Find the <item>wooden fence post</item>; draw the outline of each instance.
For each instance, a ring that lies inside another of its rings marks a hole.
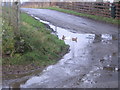
[[[19,25],[20,19],[19,12],[20,14],[19,9],[19,4],[20,2],[19,1],[15,1],[14,3],[13,1],[13,7],[14,11],[13,9],[14,15],[14,33],[16,38],[19,38],[20,36]]]

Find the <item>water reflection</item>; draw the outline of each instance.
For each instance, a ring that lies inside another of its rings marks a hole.
[[[106,44],[111,44],[112,39],[113,40],[117,40],[117,35],[113,34],[115,35],[105,34],[97,34],[99,35],[95,34],[95,37],[93,43],[103,42],[101,43]]]
[[[41,20],[33,15],[30,16],[33,16],[36,20],[40,20],[39,21],[49,25],[49,29],[50,27],[52,30],[52,34],[56,35],[59,39],[64,40],[66,44],[68,44],[70,47],[70,52],[65,55],[57,64],[53,65],[51,65],[45,69],[43,71],[39,76],[34,76],[28,80],[27,81],[26,83],[21,85],[21,87],[40,87],[38,88],[45,87],[43,88],[48,87],[50,88],[55,87],[60,84],[66,79],[79,75],[80,75],[81,72],[82,76],[84,74],[89,72],[87,71],[90,71],[92,66],[92,62],[90,61],[92,57],[88,47],[90,45],[94,45],[92,44],[99,43],[108,44],[112,43],[111,40],[117,40],[116,35],[102,34],[83,34],[75,33],[75,32],[71,30],[72,31],[59,27],[53,25],[49,22]],[[100,62],[104,63],[102,67],[103,67],[104,70],[111,70],[111,68],[106,67],[110,62],[107,61],[112,61],[112,56],[110,55],[106,55],[100,59]],[[95,71],[97,71],[99,69],[95,67]],[[100,76],[99,72],[98,74],[94,74],[97,76]],[[87,78],[88,77],[89,74],[87,74]],[[86,80],[87,81],[89,79],[86,79]],[[93,70],[92,74],[94,72]],[[113,55],[115,55],[114,53]],[[85,79],[84,77],[83,79]]]
[[[84,67],[78,68],[82,65],[83,66],[87,66],[87,68],[90,64],[90,60],[89,60],[91,56],[90,57],[89,50],[88,48],[87,50],[87,46],[93,42],[94,40],[94,36],[96,35],[92,34],[84,34],[74,33],[66,29],[59,27],[57,27],[49,23],[50,28],[52,28],[54,32],[51,32],[58,36],[58,38],[65,41],[65,43],[69,45],[70,47],[70,52],[63,57],[57,64],[53,65],[52,65],[48,67],[43,71],[42,75],[38,76],[36,76],[30,79],[23,85],[20,86],[23,87],[27,87],[31,85],[33,85],[33,86],[38,83],[41,85],[39,87],[46,85],[48,85],[48,88],[51,83],[53,85],[51,86],[49,87],[55,87],[55,85],[59,83],[58,82],[59,81],[61,81],[72,76],[78,75],[80,72],[84,72],[88,71],[83,69],[87,69]],[[48,78],[43,78],[46,76]],[[49,82],[44,82],[47,80]],[[40,21],[42,22],[41,19]],[[55,82],[56,82],[57,82],[56,84]]]
[[[113,35],[107,34],[93,34],[92,36],[92,39],[94,35],[94,39],[93,43],[97,43],[101,42],[105,44],[110,44],[110,41],[113,40],[118,40],[118,35],[114,34]],[[33,15],[30,16],[34,17],[36,20],[40,20],[38,21],[45,23],[43,24],[47,24],[51,27],[49,28],[52,28],[53,32],[52,30],[52,34],[56,35],[57,36],[58,36],[57,32],[58,34],[58,30],[60,30],[60,27],[55,26],[50,23],[51,22],[44,21],[37,17]],[[71,37],[72,41],[77,41],[77,37],[75,38],[76,37]],[[71,30],[72,33],[76,33],[75,30]],[[67,39],[70,39],[70,37],[67,37]],[[90,39],[91,37],[87,37]],[[89,35],[91,35],[90,33]],[[62,28],[61,27],[61,29],[62,29]],[[70,30],[69,29],[69,31],[70,31]],[[64,33],[64,32],[63,31],[63,33]],[[64,34],[63,35],[64,37]]]
[[[109,72],[113,71],[114,73],[114,71],[118,71],[118,65],[115,63],[119,63],[118,62],[117,58],[115,59],[112,59],[116,56],[117,57],[117,55],[114,51],[113,53],[106,55],[102,58],[100,59],[101,67],[104,67],[102,69],[107,71],[111,71]],[[114,60],[114,62],[112,61]]]
[[[115,35],[103,34],[83,34],[73,33],[68,30],[63,28],[57,27],[49,23],[50,29],[51,27],[54,31],[55,35],[57,35],[59,39],[64,40],[66,44],[68,44],[70,47],[70,52],[63,57],[64,58],[60,60],[58,64],[50,66],[51,69],[48,69],[44,70],[44,74],[40,76],[40,80],[38,76],[39,83],[40,85],[41,78],[44,82],[44,78],[42,78],[41,77],[43,77],[48,74],[50,78],[49,77],[49,82],[52,82],[51,79],[56,80],[54,81],[58,81],[59,80],[54,77],[58,77],[61,78],[62,81],[62,78],[66,77],[66,73],[68,78],[69,76],[74,75],[75,75],[75,71],[79,71],[79,70],[75,68],[80,65],[79,64],[85,65],[89,66],[90,62],[89,61],[90,57],[89,55],[89,51],[90,50],[86,49],[87,45],[94,43],[101,43],[99,42],[109,44]],[[110,59],[111,61],[111,55],[108,55],[104,57],[103,58],[101,61],[107,59],[107,60]],[[22,87],[27,86],[27,84],[32,84],[31,81],[35,79],[33,78],[29,80],[28,80],[26,84]],[[55,73],[59,74],[62,73],[62,77],[59,75],[53,74]],[[54,75],[51,76],[50,73]],[[45,23],[44,21],[43,23]],[[69,72],[70,74],[68,74]]]
[[[93,42],[95,43],[100,42],[101,42],[102,38],[100,37],[103,35],[99,34],[100,35],[95,34],[95,37]]]

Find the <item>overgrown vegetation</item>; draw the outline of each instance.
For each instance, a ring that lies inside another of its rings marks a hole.
[[[46,28],[43,23],[40,22],[31,17],[24,13],[21,13],[21,24],[20,31],[21,39],[20,44],[23,44],[21,49],[23,49],[23,52],[21,53],[16,53],[15,48],[15,44],[16,40],[14,38],[13,27],[6,23],[4,23],[3,28],[3,61],[3,65],[27,65],[31,63],[32,63],[43,66],[45,65],[45,66],[50,64],[54,64],[57,60],[55,60],[61,57],[61,53],[65,53],[68,47],[69,46],[65,45],[64,41],[58,39],[57,36],[52,35],[50,31],[46,29]]]
[[[118,22],[118,20],[111,18],[104,17],[100,16],[92,15],[81,13],[79,13],[75,11],[64,9],[56,7],[50,7],[45,9],[49,9],[54,10],[66,13],[75,15],[89,18],[96,20],[102,21],[113,24],[120,24],[120,22]]]

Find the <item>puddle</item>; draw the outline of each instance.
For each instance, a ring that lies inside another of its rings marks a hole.
[[[117,52],[113,52],[112,54],[105,55],[102,59],[98,60],[102,63],[103,63],[107,61],[108,63],[112,62],[112,58],[115,56],[117,56]]]
[[[102,63],[106,61],[108,61],[106,62],[112,61],[112,55],[105,55],[101,60],[100,58],[100,62],[102,62]]]
[[[86,49],[88,45],[93,43],[95,35],[93,34],[81,34],[77,33],[72,30],[68,30],[60,27],[57,27],[50,23],[46,21],[40,20],[39,18],[35,17],[35,19],[39,20],[41,22],[49,25],[53,30],[52,34],[56,35],[59,39],[64,40],[66,44],[68,44],[70,47],[70,52],[65,55],[57,64],[48,66],[47,68],[43,70],[43,71],[39,76],[35,76],[35,77],[29,79],[26,83],[21,85],[21,87],[27,87],[31,85],[34,85],[36,82],[39,83],[40,87],[43,85],[43,87],[45,83],[50,84],[54,83],[54,81],[58,82],[59,80],[63,81],[62,80],[68,77],[70,77],[80,73],[83,70],[79,70],[78,66],[81,66],[78,64],[85,65],[89,64],[88,59],[89,61],[88,57],[90,57],[89,55],[89,51]],[[45,75],[48,78],[44,78]],[[42,82],[45,81],[48,80],[48,82]],[[82,54],[83,56],[81,57],[80,55]],[[75,65],[73,66],[71,68],[71,65]],[[62,76],[64,77],[61,77]]]
[[[112,56],[116,56],[118,54],[115,52],[113,52]]]
[[[90,54],[89,49],[92,49],[89,46],[95,43],[99,43],[100,42],[104,44],[111,44],[112,36],[113,35],[105,34],[100,35],[90,34],[81,34],[77,33],[73,30],[69,30],[59,27],[55,26],[49,22],[45,21],[44,21],[33,15],[30,16],[34,17],[37,21],[38,20],[43,23],[49,25],[49,29],[50,27],[52,30],[52,34],[56,35],[59,39],[64,40],[66,44],[68,44],[70,47],[70,51],[64,56],[63,57],[57,64],[48,66],[47,68],[43,70],[44,71],[37,76],[34,76],[26,81],[25,83],[21,83],[21,84],[17,86],[20,86],[22,88],[27,88],[25,87],[34,88],[32,87],[40,88],[44,86],[45,87],[51,87],[49,88],[55,87],[62,83],[59,81],[64,81],[64,80],[69,78],[73,76],[79,75],[81,73],[79,72],[85,73],[89,71],[91,69],[90,66],[92,66],[91,60],[92,56],[91,58],[91,52]],[[113,70],[113,68],[104,67],[103,69],[106,70]],[[109,56],[107,56],[102,59],[101,62],[105,60],[105,59],[112,58]]]
[[[118,71],[118,68],[114,67],[110,67],[109,64],[107,67],[103,67],[103,70],[110,71],[114,71],[112,72],[117,71]]]
[[[105,70],[111,72],[109,71],[113,72],[118,71],[118,64],[117,66],[118,60],[115,60],[118,58],[114,59],[113,58],[118,56],[115,56],[118,54],[115,52],[111,53],[113,54],[106,55],[101,59],[98,61],[101,63],[101,67],[103,67],[102,70]],[[114,60],[114,63],[113,61]]]
[[[42,20],[39,18],[33,15],[30,16],[34,17],[37,21],[38,20],[41,22],[50,26],[51,29],[52,27],[53,32],[52,30],[52,34],[54,34],[58,36],[60,40],[61,39],[64,37],[65,43],[66,41],[71,39],[73,41],[77,41],[78,38],[79,40],[80,36],[79,37],[80,33],[79,35],[75,30],[71,30],[67,29],[69,30],[59,27],[55,26],[49,22]],[[116,35],[104,34],[97,34],[99,35],[95,34],[82,34],[80,35],[87,36],[85,37],[89,39],[90,40],[88,41],[93,40],[93,43],[102,42],[104,44],[111,44],[111,40],[117,40],[117,36]],[[69,34],[71,35],[68,35]]]

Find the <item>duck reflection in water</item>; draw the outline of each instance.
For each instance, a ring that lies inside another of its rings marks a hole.
[[[71,37],[73,38],[67,37],[63,35],[62,38],[62,40],[66,40],[71,39],[73,41],[77,42],[77,37]]]

